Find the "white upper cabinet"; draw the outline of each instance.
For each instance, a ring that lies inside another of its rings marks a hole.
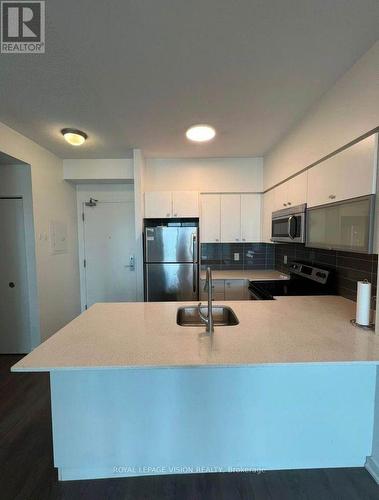
[[[203,194],[201,197],[201,217],[200,221],[201,237],[201,241],[204,243],[214,243],[220,242],[220,220],[221,198],[220,194]]]
[[[274,194],[274,210],[279,210],[303,204],[307,202],[307,180],[308,172],[306,171],[291,179],[278,186],[273,190]]]
[[[261,242],[261,208],[262,198],[260,194],[241,194],[241,238],[242,242]]]
[[[274,190],[270,190],[263,195],[263,208],[262,213],[263,211],[262,220],[262,241],[268,243],[272,242],[271,241],[272,215],[272,213],[274,210],[274,194],[275,196]]]
[[[231,242],[241,242],[241,194],[221,194],[221,241],[226,243]]]
[[[180,218],[199,217],[199,205],[198,192],[190,191],[156,191],[152,192],[145,192],[145,218]]]
[[[173,191],[172,195],[173,217],[199,217],[199,197],[198,192],[194,191]]]
[[[287,207],[295,206],[303,204],[307,202],[307,185],[308,171],[305,171],[286,182],[287,186]]]
[[[311,207],[362,196],[375,193],[376,179],[376,133],[343,151],[315,166],[308,171],[308,206]]]
[[[145,218],[170,218],[172,211],[172,195],[170,191],[157,191],[153,192],[145,192]]]
[[[272,190],[273,196],[273,211],[279,210],[283,209],[287,207],[287,187],[286,183],[283,183]]]
[[[201,241],[205,243],[208,242],[223,242],[227,243],[238,242],[261,242],[261,194],[205,194],[201,195]]]

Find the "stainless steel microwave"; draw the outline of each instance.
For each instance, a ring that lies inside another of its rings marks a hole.
[[[275,242],[284,242],[305,243],[305,232],[306,204],[296,206],[273,212],[272,215],[272,221],[271,240]]]

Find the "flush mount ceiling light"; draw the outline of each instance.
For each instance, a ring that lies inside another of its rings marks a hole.
[[[83,144],[88,137],[87,134],[82,131],[76,129],[70,128],[65,128],[61,130],[61,132],[65,140],[71,145],[75,146],[79,146]]]
[[[192,127],[188,129],[186,133],[186,137],[190,140],[196,142],[206,142],[211,140],[215,137],[216,133],[215,129],[209,125],[201,124],[192,126]]]

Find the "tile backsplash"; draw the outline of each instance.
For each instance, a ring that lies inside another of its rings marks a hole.
[[[213,270],[254,269],[276,269],[282,272],[288,272],[289,266],[294,260],[307,262],[314,265],[324,266],[334,272],[336,286],[338,294],[349,299],[356,300],[357,281],[366,279],[372,283],[372,296],[376,295],[378,255],[371,255],[329,250],[324,250],[309,248],[302,244],[238,243],[202,243],[201,248],[201,263],[202,269],[209,265]],[[287,264],[284,263],[284,256],[287,256]],[[235,254],[238,254],[239,260],[234,259]]]
[[[202,268],[209,266],[215,270],[250,269],[274,269],[275,260],[274,245],[262,243],[203,243],[201,246],[201,262]],[[235,254],[238,254],[239,260],[235,260]]]
[[[378,255],[375,254],[371,255],[331,250],[324,250],[309,248],[301,244],[275,244],[275,269],[287,273],[289,264],[294,260],[307,262],[314,265],[324,266],[330,270],[334,271],[337,291],[338,294],[349,299],[356,300],[357,281],[366,279],[372,283],[372,296],[376,294]],[[284,257],[287,256],[287,264],[284,264]]]

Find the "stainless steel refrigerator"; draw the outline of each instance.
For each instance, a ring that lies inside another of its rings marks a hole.
[[[144,267],[145,301],[187,301],[198,300],[199,260],[198,226],[195,222],[190,225],[184,223],[180,225],[168,225],[146,226],[144,232],[144,256],[145,260]]]

